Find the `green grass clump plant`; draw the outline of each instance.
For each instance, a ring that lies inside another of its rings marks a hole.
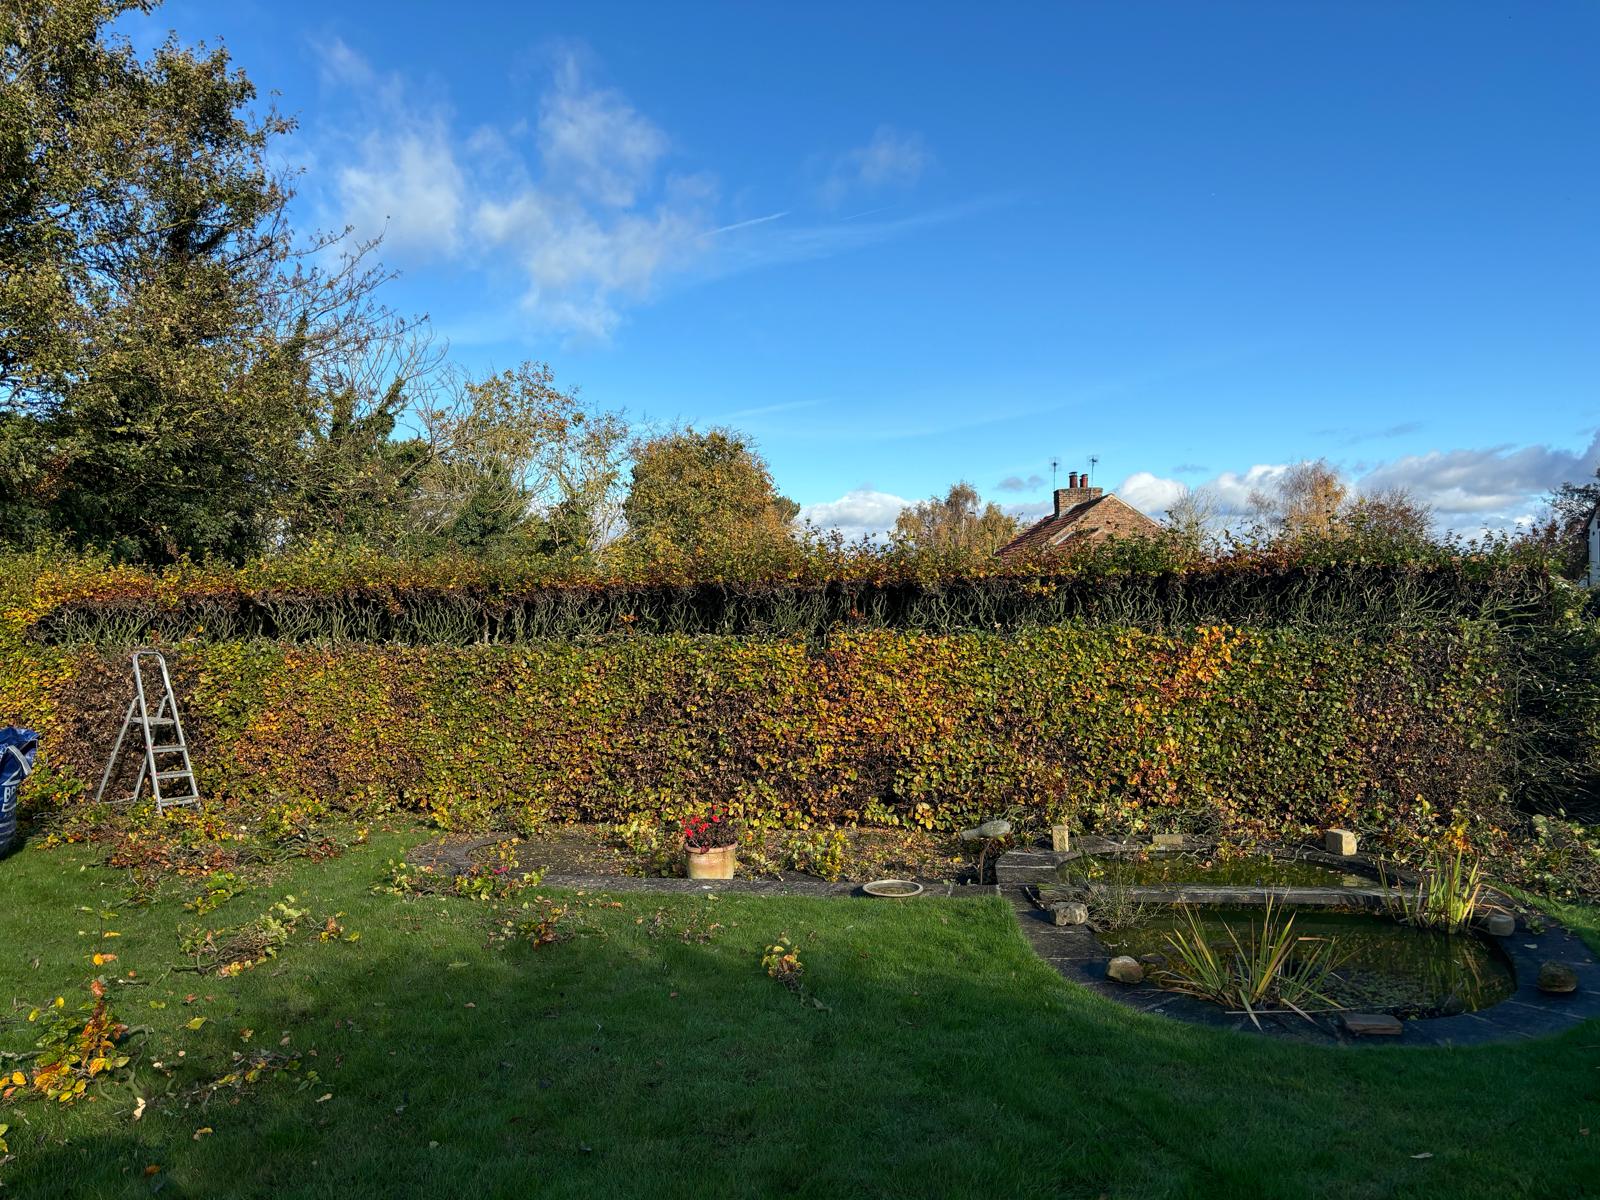
[[[816,876],[828,882],[838,882],[844,875],[848,847],[845,833],[836,829],[819,829],[794,833],[789,839],[786,851],[787,864],[795,871]]]

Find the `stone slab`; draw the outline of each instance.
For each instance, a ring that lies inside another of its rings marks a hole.
[[[1345,1030],[1354,1036],[1362,1037],[1373,1036],[1401,1036],[1404,1031],[1404,1022],[1391,1014],[1348,1012],[1341,1015],[1341,1023]]]

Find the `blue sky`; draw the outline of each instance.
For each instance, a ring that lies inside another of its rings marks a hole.
[[[429,313],[458,358],[479,369],[541,358],[593,400],[649,421],[733,424],[756,437],[781,487],[819,521],[857,532],[891,523],[897,506],[964,480],[1024,513],[1044,507],[1053,456],[1064,474],[1098,456],[1095,481],[1158,513],[1183,486],[1209,485],[1230,503],[1286,463],[1325,455],[1357,486],[1409,485],[1459,530],[1499,527],[1534,514],[1554,483],[1592,474],[1600,457],[1600,6],[1586,3],[936,4],[384,4],[177,0],[126,26],[141,46],[171,26],[186,41],[221,38],[254,80],[302,123],[282,153],[304,167],[298,221],[384,233],[399,308]]]

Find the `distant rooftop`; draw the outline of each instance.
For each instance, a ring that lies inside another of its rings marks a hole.
[[[1003,557],[1102,540],[1111,537],[1159,532],[1159,524],[1112,494],[1106,494],[1102,488],[1088,486],[1088,475],[1074,472],[1069,475],[1069,486],[1054,491],[1054,511],[1024,531],[995,553]]]

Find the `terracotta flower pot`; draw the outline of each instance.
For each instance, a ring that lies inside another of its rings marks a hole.
[[[737,865],[737,845],[729,845],[705,850],[687,849],[687,874],[690,879],[732,879]]]

